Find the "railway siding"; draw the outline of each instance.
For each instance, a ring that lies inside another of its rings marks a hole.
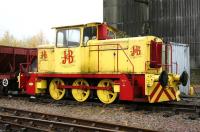
[[[134,103],[120,103],[109,105],[104,105],[101,103],[94,102],[80,103],[70,100],[65,100],[55,101],[51,99],[43,99],[41,98],[34,100],[31,99],[31,103],[28,98],[24,97],[14,97],[10,98],[6,97],[2,97],[0,100],[0,107],[7,107],[21,109],[29,111],[42,112],[40,113],[52,114],[62,116],[67,116],[84,119],[88,119],[102,122],[118,124],[127,126],[136,127],[153,130],[158,131],[174,132],[185,131],[191,131],[198,132],[200,128],[199,123],[200,125],[200,118],[197,117],[193,118],[193,113],[184,112],[180,112],[176,113],[172,111],[166,107],[162,107],[163,110],[159,110],[159,107],[154,104],[155,106],[154,108],[150,108],[150,105],[145,107],[149,109],[139,109],[140,104],[139,106]]]
[[[36,112],[30,111],[22,110],[11,108],[1,107],[0,110],[1,110],[0,117],[1,120],[7,122],[7,124],[9,124],[24,125],[21,127],[26,129],[26,128],[30,129],[34,126],[42,131],[56,130],[57,132],[58,130],[65,131],[97,131],[108,132],[125,131],[130,132],[134,131],[149,132],[153,132],[153,130],[143,129],[141,128],[131,127],[120,125],[102,122],[100,122],[89,120],[77,118],[68,117],[64,116],[60,116],[49,114]]]

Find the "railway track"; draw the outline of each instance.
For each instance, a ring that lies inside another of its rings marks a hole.
[[[0,107],[0,124],[1,128],[2,128],[7,131],[17,130],[24,131],[40,131],[68,131],[72,131],[70,132],[79,131],[84,132],[84,131],[109,132],[125,131],[130,132],[135,131],[144,132],[153,132],[153,130],[150,130],[139,128],[125,126],[114,124],[102,122],[80,119],[78,118],[66,117],[55,115],[36,112],[23,110],[16,109],[4,107]]]
[[[133,109],[142,110],[156,112],[161,112],[159,111],[168,112],[168,114],[164,114],[165,117],[167,117],[179,114],[180,113],[188,113],[192,115],[189,117],[191,119],[195,119],[200,117],[200,106],[198,105],[191,105],[172,103],[164,103],[160,104],[152,104],[132,106],[136,108]],[[192,118],[191,117],[192,116]]]
[[[140,110],[157,112],[162,111],[175,112],[173,113],[177,114],[180,112],[188,113],[192,113],[199,117],[200,117],[200,97],[192,97],[186,96],[188,97],[183,97],[181,101],[177,102],[172,102],[154,103],[152,104],[148,103],[144,103],[138,102],[140,103],[133,102],[135,103],[125,102],[119,102],[107,105],[96,101],[97,100],[94,100],[82,103],[77,102],[73,100],[68,99],[64,100],[56,101],[52,99],[49,98],[51,97],[41,97],[33,99],[27,96],[23,97],[13,97],[13,99],[26,100],[30,101],[31,102],[43,104],[51,104],[57,106],[64,106],[69,105],[76,106],[96,106],[108,108],[112,108],[123,107],[123,110],[128,111]],[[4,96],[3,98],[9,99],[9,98]]]
[[[92,106],[97,107],[95,106],[106,108],[123,108],[120,110],[128,111],[126,112],[131,112],[141,110],[143,110],[145,113],[146,114],[154,112],[164,112],[163,115],[164,117],[168,117],[176,115],[180,113],[189,113],[188,118],[194,120],[200,118],[200,98],[198,97],[183,97],[181,102],[169,102],[153,104],[147,103],[140,103],[120,102],[108,105],[107,105],[97,102],[94,100],[88,102],[82,103],[77,102],[73,100],[68,100],[70,99],[57,101],[51,99],[47,97],[40,97],[35,99],[31,99],[27,97],[12,97],[15,99],[23,100],[27,100],[34,103],[45,104],[43,105],[50,104],[54,106]]]
[[[94,106],[107,107],[112,108],[123,107],[123,110],[128,111],[142,110],[147,111],[157,112],[164,111],[171,112],[170,115],[170,116],[181,113],[192,113],[193,115],[193,117],[198,118],[200,117],[200,98],[198,97],[190,97],[192,98],[186,97],[188,98],[182,98],[182,100],[178,102],[172,102],[154,103],[152,104],[148,103],[144,103],[138,102],[140,103],[133,102],[135,103],[125,102],[120,102],[108,105],[100,103],[93,101],[88,102],[84,103],[80,103],[75,101],[70,100],[66,100],[54,101],[52,99],[42,98],[38,99],[40,100],[34,99],[36,100],[28,100],[34,102],[46,104],[44,103],[50,103],[54,105],[61,106],[70,105],[77,106],[75,105],[90,106]]]

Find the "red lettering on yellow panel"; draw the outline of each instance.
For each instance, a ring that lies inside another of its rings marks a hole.
[[[40,58],[45,60],[46,58],[47,60],[47,53],[44,49],[41,53]]]
[[[73,63],[74,59],[73,52],[72,50],[68,49],[68,53],[65,49],[64,54],[64,56],[62,58],[62,64],[66,64],[66,63],[70,64]]]
[[[134,56],[141,55],[141,47],[139,46],[133,46],[131,52],[131,56]]]

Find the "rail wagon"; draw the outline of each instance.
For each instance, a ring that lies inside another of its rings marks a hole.
[[[71,96],[76,100],[80,102],[86,101],[88,99],[97,97],[102,103],[109,104],[118,99],[121,100],[136,102],[147,102],[151,103],[176,100],[179,100],[179,85],[186,85],[188,77],[187,73],[184,72],[180,75],[171,73],[169,69],[173,66],[172,62],[168,61],[163,62],[163,57],[167,60],[171,60],[172,56],[168,58],[169,50],[164,51],[163,47],[170,49],[170,45],[164,45],[163,41],[159,38],[154,36],[146,36],[123,38],[116,38],[117,30],[105,23],[87,23],[89,24],[55,27],[56,33],[56,45],[49,45],[38,47],[38,60],[37,72],[30,71],[29,64],[21,64],[21,68],[26,70],[21,70],[19,77],[19,88],[24,90],[28,95],[49,94],[54,100],[59,100],[67,96]]]
[[[1,93],[6,94],[9,92],[18,91],[18,88],[17,77],[19,73],[21,63],[32,63],[37,57],[37,49],[33,48],[28,48],[16,47],[6,46],[0,45],[0,82],[0,89]]]

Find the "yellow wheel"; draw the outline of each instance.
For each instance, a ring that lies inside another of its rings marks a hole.
[[[115,101],[118,95],[118,93],[113,91],[114,90],[97,90],[97,95],[100,101],[106,104],[109,104]],[[109,86],[113,87],[113,81],[108,79],[103,79],[105,80],[101,80],[98,85],[98,87],[109,87]]]
[[[83,102],[87,100],[90,94],[90,90],[88,89],[81,89],[77,88],[79,89],[72,89],[72,95],[76,101],[77,100],[79,102]],[[88,82],[86,80],[82,79],[78,79],[74,81],[72,85],[75,86],[89,86]]]
[[[58,86],[61,85],[65,85],[63,80],[59,79],[60,78],[57,78],[53,79],[50,83],[49,88],[49,92],[52,98],[56,100],[59,100],[63,98],[65,94],[66,90],[64,89],[58,89]]]

